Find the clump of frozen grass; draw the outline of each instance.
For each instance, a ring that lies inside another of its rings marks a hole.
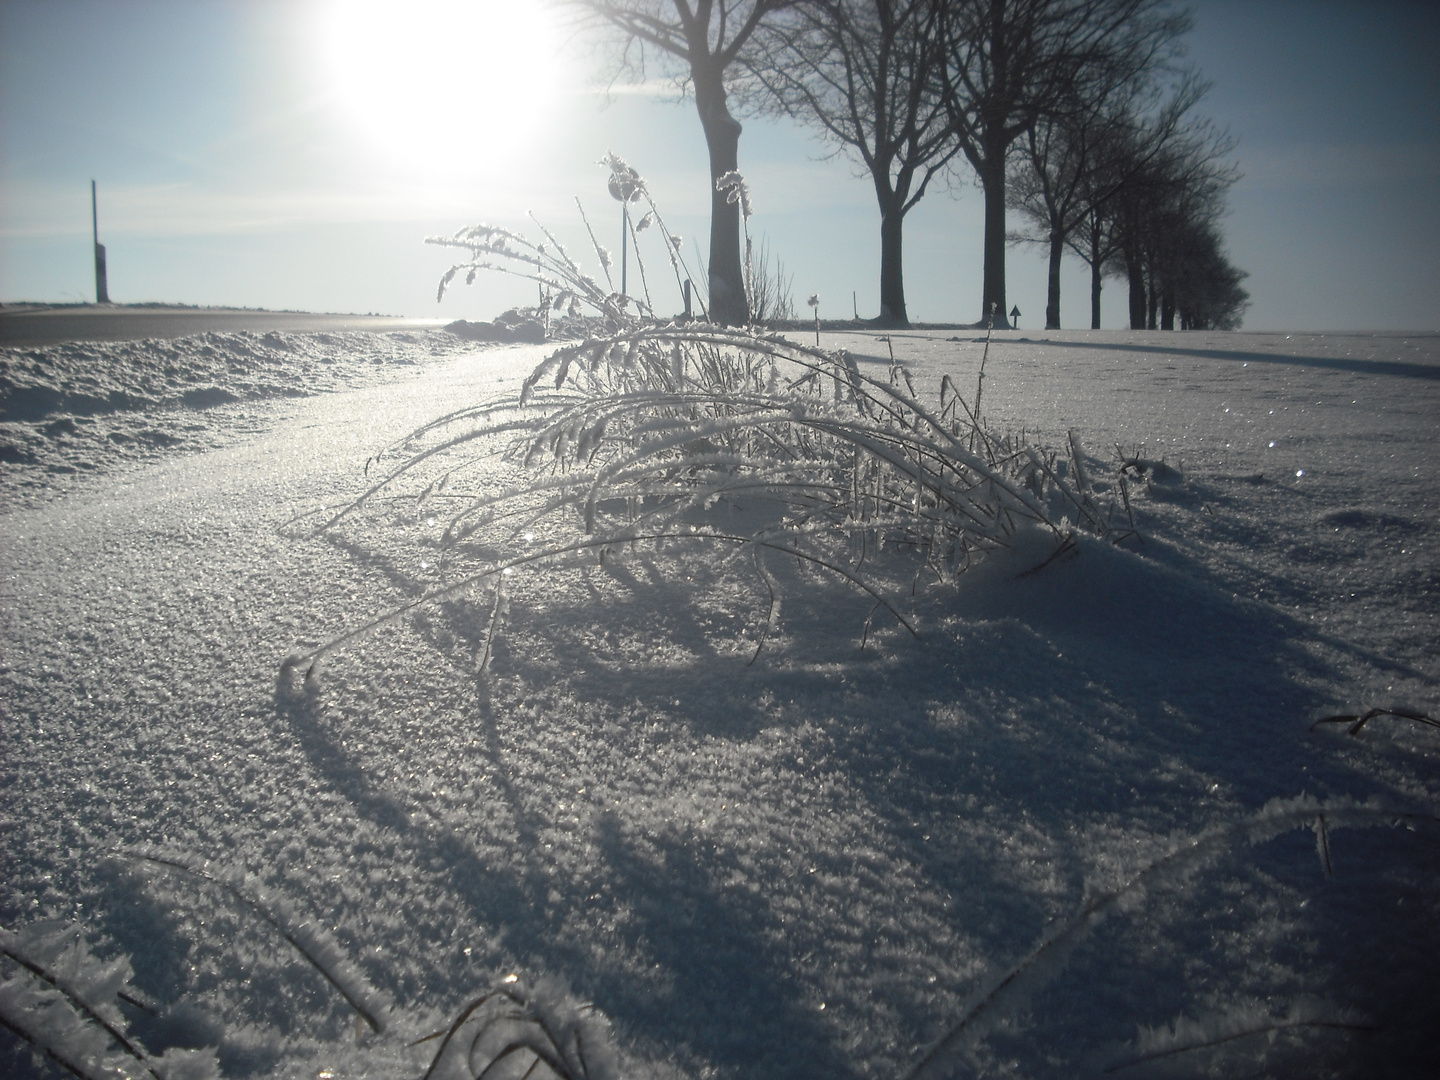
[[[758,325],[789,322],[796,319],[793,294],[794,274],[788,274],[783,260],[770,251],[768,240],[763,235],[757,251],[747,270],[750,281],[749,306],[751,323]]]
[[[612,152],[600,162],[611,170],[610,185],[645,203],[647,210],[638,220],[627,219],[644,294],[637,298],[616,290],[610,272],[613,261],[610,252],[598,242],[578,196],[575,200],[601,268],[600,278],[587,273],[545,226],[535,221],[544,239],[538,242],[508,229],[482,224],[466,227],[448,237],[427,237],[427,244],[465,251],[469,256],[446,271],[439,283],[436,300],[441,299],[452,281],[463,272],[466,285],[473,284],[481,270],[497,272],[537,282],[544,298],[536,314],[547,321],[551,312],[561,312],[578,319],[587,308],[598,316],[604,329],[612,330],[642,319],[655,318],[638,235],[656,226],[679,290],[691,276],[681,254],[682,239],[669,231],[641,175]]]
[[[130,984],[132,971],[128,955],[103,962],[92,953],[80,926],[66,921],[41,921],[12,932],[0,928],[0,953],[15,969],[0,979],[0,1023],[40,1054],[83,1080],[106,1080],[144,1076],[156,1080],[218,1080],[217,1047],[196,1050],[173,1047],[155,1057],[131,1033],[121,1002],[148,1014],[156,1011],[145,995]],[[449,1028],[410,1042],[412,1048],[440,1040],[424,1077],[464,1075],[479,1080],[618,1080],[621,1071],[608,1019],[590,1004],[577,1000],[560,980],[546,976],[529,988],[513,974],[501,986],[465,1005]],[[377,1017],[393,1011],[390,1002],[367,983],[337,943],[311,922],[299,918],[287,899],[257,886],[244,875],[190,856],[147,851],[131,857],[213,882],[270,924],[350,1002],[379,1035],[387,1033]]]
[[[928,573],[936,582],[952,580],[985,554],[1012,545],[1022,531],[1043,529],[1058,551],[1072,547],[1077,533],[1111,536],[1113,509],[1099,507],[1088,488],[1078,439],[1072,436],[1064,452],[1068,460],[982,426],[948,376],[942,380],[935,406],[922,400],[904,367],[894,364],[883,379],[863,374],[850,357],[746,330],[634,321],[617,331],[558,349],[530,373],[517,400],[491,401],[453,412],[422,427],[375,459],[399,462],[323,527],[332,528],[381,495],[408,490],[443,522],[440,538],[451,580],[410,604],[334,642],[286,661],[286,673],[414,607],[491,583],[515,568],[584,553],[614,553],[643,546],[680,555],[723,550],[749,557],[768,591],[766,557],[792,558],[849,582],[913,632],[895,591],[871,569],[895,572],[895,552],[908,561],[910,581]],[[489,490],[484,482],[496,455],[525,467],[525,480],[502,490]],[[754,527],[738,530],[726,509],[743,504]],[[537,548],[518,541],[535,533],[555,539]]]
[[[310,672],[325,653],[417,606],[489,585],[520,566],[640,548],[711,559],[718,550],[750,559],[771,603],[767,629],[774,624],[776,596],[765,558],[792,559],[842,579],[868,596],[911,632],[916,629],[878,570],[896,574],[896,552],[909,559],[908,579],[950,580],[991,551],[1010,546],[1021,532],[1040,528],[1052,538],[1056,552],[1073,548],[1077,532],[1113,537],[1113,507],[1099,507],[1089,488],[1077,437],[1057,454],[987,428],[952,380],[944,377],[934,399],[922,398],[905,367],[893,361],[884,377],[866,376],[847,354],[809,347],[755,330],[659,322],[588,277],[546,231],[544,244],[485,226],[444,242],[470,248],[477,257],[448,271],[441,287],[459,272],[520,267],[574,311],[586,305],[599,314],[604,333],[556,350],[525,379],[519,398],[484,402],[437,417],[366,464],[398,460],[370,489],[321,527],[332,528],[378,497],[409,491],[444,521],[440,538],[449,580],[411,603],[319,648],[289,657],[282,669],[282,686],[297,667]],[[485,479],[497,455],[526,469],[524,482],[495,492]],[[649,193],[633,170],[611,154],[612,177]],[[755,526],[737,530],[727,510],[743,504]],[[729,195],[744,203],[744,182],[730,177]],[[536,533],[549,541],[538,546],[517,542]],[[443,494],[444,514],[430,501]]]

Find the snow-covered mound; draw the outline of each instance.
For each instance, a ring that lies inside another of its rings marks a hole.
[[[272,399],[300,397],[389,380],[438,359],[474,351],[475,345],[439,330],[426,332],[361,333],[213,332],[185,338],[72,343],[26,348],[0,348],[0,496],[30,498],[62,484],[64,476],[101,471],[122,462],[218,445],[224,432],[254,431],[254,419],[245,404]]]
[[[1034,573],[1046,549],[1023,540],[940,588],[892,549],[867,556],[898,593],[919,640],[879,616],[859,647],[873,602],[826,574],[772,559],[768,579],[712,550],[639,550],[516,571],[505,584],[420,608],[331,654],[310,684],[277,688],[280,662],[416,599],[450,573],[438,540],[450,491],[400,491],[326,534],[312,528],[366,488],[370,455],[431,418],[496,394],[514,395],[548,346],[462,351],[389,382],[302,399],[220,406],[249,412],[255,429],[209,427],[217,448],[126,465],[0,515],[5,580],[0,622],[0,921],[18,950],[41,947],[145,1054],[230,1076],[419,1076],[461,1010],[484,996],[545,1048],[595,1039],[594,1076],[814,1077],[1195,1075],[1436,1076],[1440,938],[1440,730],[1380,713],[1357,734],[1315,720],[1389,706],[1440,715],[1440,338],[1084,333],[998,339],[989,350],[983,399],[990,424],[1055,446],[1076,430],[1095,490],[1126,488],[1139,536],[1118,547],[1090,537]],[[13,961],[1,961],[0,1003],[101,1055],[124,1054],[109,1035],[71,1035],[81,1007]],[[973,398],[982,342],[897,332],[891,343],[919,386],[938,390],[942,373]],[[887,345],[857,333],[828,339],[883,378]],[[464,1032],[475,1074],[499,1037],[482,1010]],[[514,481],[515,465],[486,456],[468,482],[477,491]],[[0,1069],[36,1070],[19,1035],[0,1032]],[[755,662],[773,586],[784,604]]]

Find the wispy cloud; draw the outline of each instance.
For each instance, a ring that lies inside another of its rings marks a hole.
[[[571,205],[568,193],[517,180],[480,189],[473,185],[398,186],[365,190],[302,188],[233,192],[189,182],[142,185],[101,185],[100,220],[102,239],[106,236],[174,237],[274,231],[301,225],[452,220],[458,223],[533,209],[539,213],[562,212]],[[91,226],[88,185],[63,188],[51,185],[9,184],[0,190],[0,237],[55,237],[89,234]]]
[[[1421,143],[1354,143],[1270,145],[1249,150],[1242,144],[1239,159],[1247,186],[1267,190],[1314,190],[1330,188],[1371,188],[1378,185],[1440,180],[1440,144]]]

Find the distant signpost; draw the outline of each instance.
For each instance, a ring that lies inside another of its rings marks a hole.
[[[1013,306],[1009,314],[1012,322],[1012,328],[1018,329],[1018,319],[1021,315],[1021,312],[1017,305]]]
[[[92,222],[97,304],[106,304],[110,302],[108,295],[106,257],[105,247],[98,242],[98,205],[96,189],[96,183],[92,178]]]

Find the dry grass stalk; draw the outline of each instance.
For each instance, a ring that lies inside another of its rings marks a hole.
[[[1423,725],[1440,728],[1440,721],[1415,709],[1398,706],[1372,708],[1362,714],[1344,714],[1325,717],[1314,722],[1311,726],[1312,731],[1321,725],[1342,723],[1350,725],[1347,731],[1348,735],[1355,736],[1372,720],[1380,717],[1387,716],[1410,720]]]

